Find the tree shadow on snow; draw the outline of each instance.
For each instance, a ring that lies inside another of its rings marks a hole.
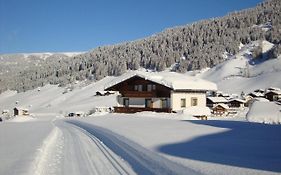
[[[281,125],[269,125],[254,123],[231,121],[183,121],[186,122],[191,122],[200,125],[207,125],[222,128],[226,128],[231,129],[225,132],[206,135],[187,141],[165,145],[158,147],[158,150],[163,153],[179,157],[202,161],[247,168],[277,172],[281,172]],[[186,131],[187,135],[188,131]]]

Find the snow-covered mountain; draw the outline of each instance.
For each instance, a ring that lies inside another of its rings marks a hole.
[[[244,92],[250,92],[256,89],[263,88],[261,89],[267,88],[272,86],[277,87],[281,87],[281,79],[279,78],[281,74],[281,56],[277,57],[279,58],[270,59],[266,56],[267,52],[273,47],[273,44],[266,41],[259,42],[257,41],[241,47],[241,48],[238,54],[229,57],[228,60],[210,69],[208,69],[195,74],[195,75],[207,80],[215,82],[218,86],[219,90],[230,93],[235,93],[239,94],[243,91]],[[261,45],[263,57],[256,59],[253,58],[253,50]]]

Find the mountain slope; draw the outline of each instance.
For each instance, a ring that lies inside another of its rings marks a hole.
[[[70,59],[63,59],[63,56],[58,56],[58,59],[47,60],[38,64],[31,64],[24,66],[12,66],[13,73],[4,71],[0,74],[0,92],[9,89],[20,91],[24,91],[38,87],[48,83],[64,85],[74,81],[87,79],[94,80],[98,80],[108,75],[119,75],[123,73],[128,69],[138,69],[141,67],[160,71],[176,63],[180,63],[176,71],[183,72],[190,70],[201,69],[207,67],[212,67],[226,60],[224,54],[233,55],[238,52],[240,43],[247,44],[253,41],[265,39],[275,45],[271,52],[272,57],[277,57],[281,52],[281,29],[281,1],[277,0],[268,0],[254,8],[232,13],[224,17],[202,21],[189,25],[172,28],[147,38],[111,46],[99,47],[84,54],[77,55]],[[1,67],[8,67],[6,65]]]
[[[281,80],[279,77],[281,73],[281,56],[275,59],[268,59],[268,57],[254,59],[252,55],[254,50],[261,45],[264,56],[274,45],[266,41],[262,42],[254,42],[244,46],[239,53],[231,57],[226,61],[204,72],[197,75],[202,78],[215,82],[218,86],[219,90],[230,93],[235,93],[240,94],[242,91],[247,93],[260,88],[264,89],[272,86],[277,87],[281,87]]]

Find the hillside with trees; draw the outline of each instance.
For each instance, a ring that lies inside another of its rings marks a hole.
[[[20,91],[18,92],[29,90],[48,83],[64,85],[71,83],[77,80],[98,80],[109,75],[122,75],[127,69],[135,70],[140,68],[144,68],[157,71],[161,71],[168,67],[174,66],[176,72],[185,72],[191,70],[201,69],[207,67],[212,67],[224,61],[230,56],[236,54],[239,50],[240,43],[246,44],[252,41],[263,40],[267,40],[275,45],[268,55],[272,58],[275,58],[281,54],[281,0],[269,0],[258,5],[257,7],[229,14],[223,17],[200,21],[192,24],[171,28],[147,38],[142,39],[110,46],[98,47],[88,52],[70,57],[60,54],[53,54],[44,59],[29,55],[24,61],[20,61],[24,57],[20,54],[14,55],[0,55],[0,92],[10,89]],[[258,56],[261,51],[257,48],[252,56]]]

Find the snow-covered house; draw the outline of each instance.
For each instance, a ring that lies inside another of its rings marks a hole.
[[[218,104],[227,104],[228,102],[228,100],[224,97],[207,97],[207,105],[208,107],[212,107]]]
[[[16,107],[12,110],[14,110],[14,116],[21,115],[25,115],[25,116],[29,115],[29,110],[25,108],[20,107]]]
[[[236,98],[238,99],[233,99],[229,100],[228,105],[229,103],[229,107],[234,108],[243,108],[245,105],[246,101],[241,99],[240,99]]]
[[[105,86],[105,90],[115,91],[119,91],[120,94],[117,98],[118,106],[114,107],[115,112],[133,113],[135,112],[146,111],[167,112],[184,110],[185,109],[192,106],[197,106],[206,107],[206,92],[211,90],[216,91],[218,87],[214,83],[201,79],[194,77],[173,72],[166,72],[154,73],[134,71],[124,74]]]
[[[252,92],[247,95],[250,96],[254,98],[260,97],[264,97],[264,94],[259,92]]]
[[[271,101],[279,101],[277,100],[281,99],[281,90],[276,91],[278,90],[273,90],[271,91],[270,91],[266,93],[265,94],[265,98]]]
[[[219,116],[227,115],[228,114],[229,106],[227,104],[219,103],[221,104],[217,104],[213,107],[212,112],[214,115]]]

